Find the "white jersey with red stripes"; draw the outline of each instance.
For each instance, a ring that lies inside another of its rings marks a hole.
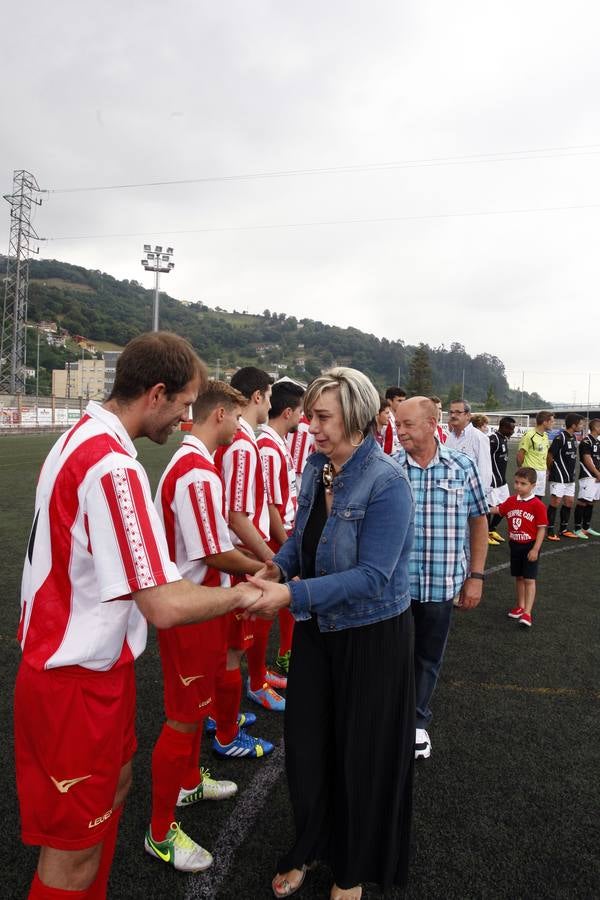
[[[223,480],[208,449],[200,439],[188,433],[165,470],[158,486],[155,502],[159,517],[164,525],[170,556],[183,576],[198,584],[210,586],[230,586],[230,576],[206,564],[205,558],[214,554],[227,552],[233,549],[228,528]]]
[[[297,497],[296,478],[293,461],[285,441],[273,428],[266,424],[261,426],[257,441],[263,465],[264,477],[268,503],[273,504],[277,508],[286,532],[291,533],[295,521],[297,506]]]
[[[296,431],[288,435],[286,442],[288,446],[293,463],[296,476],[298,494],[300,490],[301,479],[308,457],[313,451],[315,446],[314,441],[314,436],[309,432],[310,420],[303,414],[300,419],[298,427]]]
[[[226,504],[229,511],[242,512],[247,514],[261,537],[267,542],[270,536],[269,515],[261,459],[254,431],[246,420],[240,417],[239,428],[231,445],[217,448],[214,461],[222,474],[226,492]],[[234,545],[240,545],[240,539],[230,530],[231,539]]]
[[[389,455],[393,454],[399,451],[401,448],[397,433],[397,429],[393,413],[390,409],[388,420],[381,433],[381,445],[384,452]]]
[[[146,473],[136,459],[136,448],[119,418],[95,402],[90,402],[82,419],[54,445],[43,466],[36,491],[35,514],[23,573],[19,635],[25,661],[38,670],[72,666],[101,671],[133,661],[146,647],[147,623],[132,598],[133,592],[180,579],[180,573],[170,559],[163,529],[154,508]]]

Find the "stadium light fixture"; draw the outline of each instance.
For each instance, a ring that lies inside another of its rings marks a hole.
[[[169,246],[164,253],[162,246],[155,245],[153,252],[150,245],[144,244],[145,257],[141,261],[143,268],[147,271],[155,273],[155,286],[153,316],[153,331],[159,331],[159,281],[160,273],[168,274],[173,269],[175,264],[170,260],[175,250]]]

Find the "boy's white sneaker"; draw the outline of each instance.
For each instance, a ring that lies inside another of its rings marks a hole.
[[[421,728],[416,728],[415,747],[415,759],[424,758],[428,758],[431,754],[431,741],[427,731]]]

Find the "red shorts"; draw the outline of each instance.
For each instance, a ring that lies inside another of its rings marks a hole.
[[[20,806],[22,839],[25,844],[40,845],[62,850],[79,850],[101,843],[108,828],[121,769],[133,757],[137,744],[135,734],[135,676],[133,663],[105,672],[96,672],[78,667],[59,668],[40,672],[21,661],[15,688],[15,750],[17,789]]]
[[[254,636],[254,621],[242,618],[242,610],[235,610],[225,615],[228,622],[226,640],[226,644],[227,648],[245,652],[253,644]],[[243,577],[232,576],[232,585],[243,583],[247,580]]]
[[[212,715],[212,706],[215,694],[216,677],[220,667],[225,667],[225,637],[227,629],[226,615],[201,623],[176,627],[158,632],[161,659],[163,674],[165,712],[168,718],[185,723],[197,722],[207,715]]]

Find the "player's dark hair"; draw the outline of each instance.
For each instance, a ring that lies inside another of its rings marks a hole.
[[[300,405],[305,392],[305,389],[300,385],[288,380],[275,383],[272,388],[271,399],[271,407],[268,414],[268,419],[273,419],[279,417],[285,409],[290,408],[294,410]]]
[[[590,432],[593,427],[600,428],[600,419],[596,418],[592,419],[591,419],[589,423],[589,426]]]
[[[206,421],[209,415],[218,407],[223,407],[228,411],[238,406],[243,409],[247,404],[246,398],[238,391],[230,385],[224,382],[216,380],[210,380],[202,392],[201,391],[192,407],[192,417],[194,422],[201,424]]]
[[[515,472],[515,478],[518,477],[526,480],[533,485],[535,485],[537,481],[537,475],[536,470],[530,467],[519,467]]]
[[[579,414],[575,413],[568,413],[565,418],[565,428],[568,429],[580,423],[583,417]]]
[[[554,412],[546,410],[542,410],[536,414],[536,425],[541,425],[550,419],[554,417]]]
[[[117,359],[115,379],[111,393],[108,399],[122,402],[133,401],[157,384],[164,383],[167,399],[182,391],[189,382],[197,376],[200,380],[200,390],[207,383],[207,369],[187,340],[173,333],[161,331],[142,334],[130,341]]]
[[[265,371],[253,366],[240,368],[232,377],[231,382],[232,387],[239,391],[249,400],[257,390],[264,395],[269,385],[273,384],[273,380]]]
[[[380,396],[380,400],[379,413],[383,412],[385,410],[390,408],[390,401],[387,399]]]
[[[498,425],[499,427],[503,425],[516,425],[516,421],[513,417],[509,416],[504,416],[499,420]]]
[[[385,394],[385,398],[391,401],[392,400],[397,397],[402,397],[400,398],[406,399],[407,393],[405,389],[398,386],[391,386],[387,388]]]

